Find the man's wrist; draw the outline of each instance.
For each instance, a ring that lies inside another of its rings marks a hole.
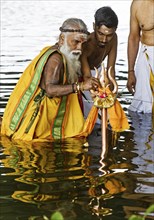
[[[72,83],[72,91],[73,93],[77,93],[77,87],[75,83]]]
[[[135,72],[134,69],[130,69],[129,71],[128,69],[128,73],[132,73],[130,72],[134,73]]]
[[[80,83],[78,82],[74,83],[72,85],[72,92],[74,93],[78,93],[80,91],[84,91],[83,84],[83,82]]]

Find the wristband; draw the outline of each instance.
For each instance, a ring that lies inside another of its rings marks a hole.
[[[73,91],[74,93],[78,93],[78,82],[72,84],[73,86]],[[76,90],[74,86],[76,85]]]
[[[75,88],[74,87],[75,83],[73,83],[72,86],[72,92],[75,93]]]
[[[77,92],[81,91],[80,90],[80,84],[79,83],[75,84],[77,85]]]
[[[83,82],[81,82],[80,85],[80,90],[83,91],[84,91],[83,84]]]

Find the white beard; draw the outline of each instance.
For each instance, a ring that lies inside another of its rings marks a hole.
[[[64,54],[67,62],[68,74],[68,82],[70,83],[74,83],[78,81],[78,77],[81,76],[81,62],[79,60],[80,55],[81,55],[80,51],[74,50],[72,52],[65,41],[64,46],[63,44],[60,48],[60,51]]]

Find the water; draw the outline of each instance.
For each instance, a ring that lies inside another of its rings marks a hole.
[[[131,114],[127,109],[130,103],[132,97],[125,88],[127,77],[127,41],[129,29],[129,18],[130,0],[120,1],[42,1],[14,1],[6,0],[1,2],[1,67],[0,100],[1,107],[0,114],[2,117],[8,98],[12,91],[22,72],[33,58],[44,47],[55,43],[59,34],[59,28],[64,20],[70,17],[79,17],[84,20],[91,32],[92,30],[93,16],[95,12],[99,7],[107,5],[111,6],[117,14],[119,18],[119,26],[117,32],[119,37],[117,62],[116,64],[117,80],[119,87],[120,101],[128,117],[130,125],[130,129],[119,134],[116,141],[110,129],[108,131],[108,147],[102,150],[100,132],[99,128],[95,129],[88,139],[71,139],[64,142],[44,143],[29,143],[18,141],[11,141],[5,137],[0,137],[0,212],[1,214],[0,219],[10,220],[21,219],[21,220],[44,219],[43,215],[48,217],[56,211],[60,211],[66,220],[71,220],[116,219],[120,220],[127,219],[132,213],[143,215],[147,207],[154,202],[154,135],[151,118],[151,114]],[[147,219],[154,219],[154,214],[150,214]],[[89,146],[85,145],[87,141]]]

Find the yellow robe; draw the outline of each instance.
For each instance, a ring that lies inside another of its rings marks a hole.
[[[50,140],[61,139],[72,137],[84,137],[88,136],[91,132],[94,126],[95,122],[97,118],[98,109],[94,106],[91,110],[85,122],[82,111],[79,102],[78,98],[78,94],[71,94],[67,96],[51,98],[48,98],[45,93],[39,86],[40,81],[43,70],[49,56],[56,51],[51,48],[53,47],[45,47],[40,53],[30,64],[23,73],[10,97],[3,116],[1,131],[1,134],[11,137],[14,139],[19,139],[27,141],[30,141],[35,139],[39,140],[44,139]],[[67,79],[66,62],[63,56],[64,68],[63,84],[67,83]]]

